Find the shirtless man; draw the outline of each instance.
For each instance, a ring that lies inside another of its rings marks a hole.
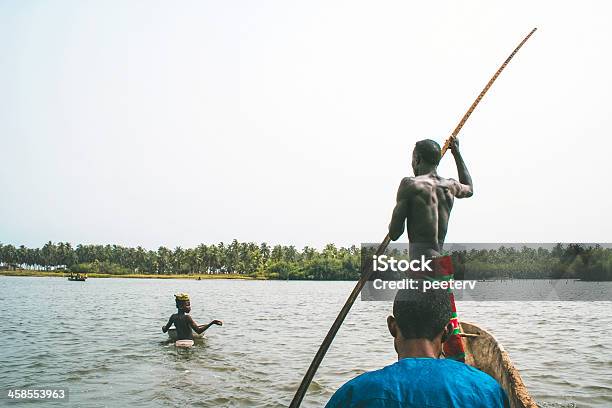
[[[428,258],[439,257],[442,251],[454,198],[467,198],[473,196],[473,184],[469,173],[459,151],[459,143],[457,139],[453,139],[450,148],[455,159],[459,180],[441,178],[437,173],[437,167],[441,158],[441,150],[439,144],[432,140],[427,139],[417,142],[413,151],[412,166],[415,177],[406,177],[401,181],[397,195],[397,203],[394,209],[389,229],[390,238],[394,241],[401,237],[406,226],[408,234],[411,259],[415,259],[423,255]]]
[[[409,253],[411,260],[424,256],[429,259],[433,259],[433,271],[425,275],[435,279],[447,279],[454,274],[451,256],[441,256],[451,211],[455,198],[467,198],[473,196],[473,184],[469,173],[460,153],[458,139],[453,139],[449,147],[455,159],[459,180],[441,178],[437,173],[437,167],[441,158],[441,150],[439,144],[432,140],[425,139],[416,143],[413,153],[412,164],[415,177],[407,177],[401,181],[397,195],[397,201],[389,228],[389,236],[394,242],[401,236],[406,225],[409,241]],[[451,320],[452,331],[444,343],[444,352],[446,357],[460,361],[465,361],[464,347],[460,336],[461,332],[455,302],[454,293],[449,293],[453,316]],[[417,278],[423,278],[418,274],[412,274]]]
[[[177,340],[193,340],[193,335],[192,330],[199,334],[201,334],[213,325],[223,325],[222,321],[218,320],[214,320],[205,325],[198,325],[189,314],[191,309],[189,296],[185,293],[180,293],[175,295],[176,305],[178,313],[171,315],[167,324],[162,326],[162,330],[165,334],[173,324],[176,328],[177,336]]]

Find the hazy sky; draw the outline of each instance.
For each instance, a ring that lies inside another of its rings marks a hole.
[[[476,185],[473,198],[456,202],[447,240],[457,242],[612,241],[610,158],[612,119],[611,5],[604,1],[449,1],[427,2],[389,1],[49,1],[1,0],[0,5],[0,242],[38,246],[49,240],[79,243],[114,243],[151,248],[238,240],[316,246],[331,242],[347,245],[381,240],[385,234],[400,179],[411,174],[410,157],[414,142],[425,137],[443,142],[488,79],[525,34],[537,25],[538,31],[505,70],[461,132],[462,151]],[[458,177],[450,154],[439,168],[442,176]]]

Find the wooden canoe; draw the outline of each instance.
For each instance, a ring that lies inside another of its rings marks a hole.
[[[510,359],[508,354],[504,349],[490,333],[474,324],[471,323],[461,322],[461,326],[464,333],[475,336],[464,337],[463,340],[466,351],[466,363],[490,375],[497,380],[506,392],[509,399],[511,408],[538,408],[536,402],[529,394],[518,371],[515,367]]]

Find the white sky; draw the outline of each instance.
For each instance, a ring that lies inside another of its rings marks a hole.
[[[445,139],[497,67],[533,26],[540,28],[502,74],[461,133],[462,150],[476,186],[473,199],[457,201],[447,236],[448,242],[499,242],[612,241],[610,169],[612,40],[611,7],[606,1],[451,1],[429,2],[385,1],[0,1],[0,242],[38,246],[49,240],[79,243],[114,243],[151,248],[232,240],[320,246],[330,241],[344,246],[383,239],[400,179],[411,174],[410,157],[413,144],[421,138]],[[440,175],[457,178],[450,154],[441,165]]]

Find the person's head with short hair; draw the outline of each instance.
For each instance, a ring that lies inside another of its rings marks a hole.
[[[432,170],[436,169],[441,159],[441,147],[436,141],[429,139],[423,139],[425,140],[418,141],[414,147],[412,159],[412,165],[415,176],[417,176],[428,173]]]
[[[411,356],[416,357],[431,353],[436,357],[440,355],[442,350],[442,343],[452,330],[450,323],[452,312],[450,299],[448,291],[444,289],[429,289],[423,293],[421,280],[418,289],[404,289],[397,292],[393,306],[393,316],[389,316],[387,320],[389,330],[394,339],[395,348],[400,358]]]

